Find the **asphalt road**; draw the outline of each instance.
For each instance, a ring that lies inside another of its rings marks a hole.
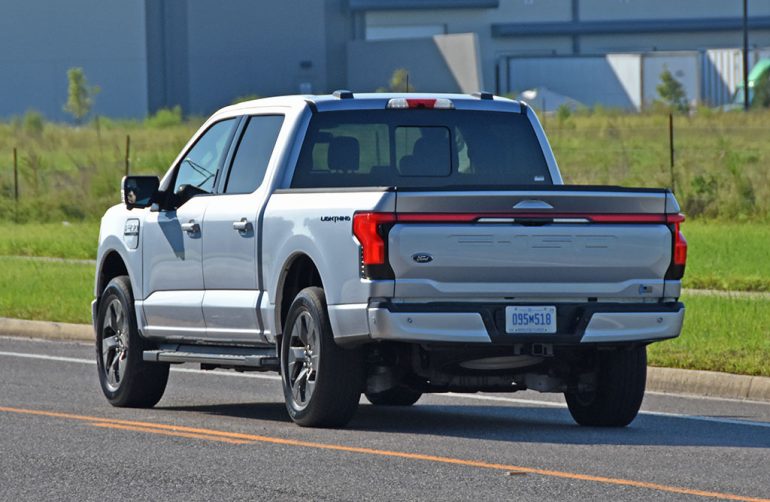
[[[187,364],[173,369],[166,395],[153,410],[111,408],[100,393],[91,345],[0,338],[0,500],[201,500],[236,499],[259,500],[647,500],[770,499],[770,404],[647,394],[641,415],[628,427],[619,431],[575,426],[560,397],[534,393],[424,396],[415,406],[383,409],[365,403],[346,430],[303,429],[292,424],[286,414],[277,375],[202,372]]]

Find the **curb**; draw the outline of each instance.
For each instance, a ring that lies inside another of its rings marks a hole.
[[[647,390],[656,392],[747,400],[766,401],[770,402],[770,377],[739,375],[708,371],[653,367],[648,367],[647,378]],[[0,336],[11,336],[54,340],[87,341],[94,341],[94,333],[92,325],[63,323],[46,321],[32,321],[0,317]]]
[[[82,341],[94,341],[94,331],[92,325],[63,323],[46,321],[34,321],[0,317],[0,336],[11,336],[55,340]]]
[[[761,401],[770,401],[770,378],[757,376],[739,375],[718,372],[697,370],[687,370],[671,368],[648,367],[647,380],[647,390],[665,393],[690,394],[702,396]]]

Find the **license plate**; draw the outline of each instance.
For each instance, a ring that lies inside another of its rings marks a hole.
[[[506,328],[506,333],[556,333],[556,308],[553,306],[510,306],[505,308]]]

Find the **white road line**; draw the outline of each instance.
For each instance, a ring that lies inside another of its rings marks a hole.
[[[566,408],[566,404],[557,402],[525,399],[476,394],[464,394],[449,392],[444,394],[434,394],[433,396],[439,397],[444,396],[448,396],[465,399],[491,401],[506,402],[518,404],[535,405],[549,406],[553,407]]]
[[[739,403],[746,404],[753,404],[770,406],[770,401],[763,401],[755,400],[713,396],[702,396],[694,394],[685,394],[671,393],[656,391],[646,390],[644,395],[651,395],[667,397],[677,397],[685,399],[715,401]]]
[[[211,375],[229,377],[236,377],[260,379],[273,380],[281,380],[280,376],[274,375],[268,375],[249,373],[242,373],[226,371],[207,371],[188,368],[180,368],[172,367],[170,371],[181,373],[189,373]],[[45,360],[83,364],[89,364],[94,365],[97,361],[90,359],[74,358],[58,356],[53,356],[41,354],[36,354],[0,351],[0,356],[14,357],[32,359]]]
[[[95,364],[95,360],[54,356],[40,354],[36,354],[12,352],[0,351],[0,356],[16,357],[21,358],[35,359],[74,363],[87,364]]]
[[[770,422],[749,421],[665,412],[641,411],[640,415],[683,419],[727,425],[752,426],[766,428],[770,428]],[[503,402],[515,404],[532,405],[550,407],[567,408],[566,404],[556,402],[473,394],[446,393],[432,395],[436,397],[448,397],[472,400]],[[242,378],[249,378],[280,381],[280,376],[249,373],[244,373],[220,371],[207,371],[185,368],[172,368],[172,372],[198,374]],[[95,360],[87,359],[14,352],[0,351],[0,356],[12,357],[84,364],[95,364]]]

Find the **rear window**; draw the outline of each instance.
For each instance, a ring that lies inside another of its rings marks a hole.
[[[518,113],[456,110],[412,110],[367,110],[322,112],[314,115],[302,148],[291,186],[295,188],[389,186],[434,188],[459,186],[551,185],[552,181],[538,140],[527,117]]]

